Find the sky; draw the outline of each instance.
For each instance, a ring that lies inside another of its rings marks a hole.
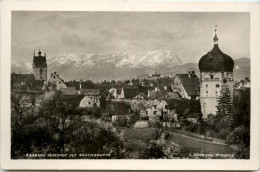
[[[40,49],[46,52],[47,58],[52,58],[59,55],[72,53],[76,54],[97,53],[117,53],[122,52],[141,53],[162,49],[174,51],[183,62],[198,62],[201,57],[213,48],[213,39],[215,26],[217,25],[217,32],[219,40],[219,46],[222,51],[235,59],[246,57],[250,58],[250,17],[249,13],[236,13],[232,12],[224,13],[216,12],[212,13],[184,12],[36,12],[14,11],[12,15],[11,51],[12,61],[32,62],[34,50],[38,51]]]

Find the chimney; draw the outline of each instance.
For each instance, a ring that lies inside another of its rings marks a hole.
[[[83,80],[80,80],[80,91],[82,88],[81,81]]]

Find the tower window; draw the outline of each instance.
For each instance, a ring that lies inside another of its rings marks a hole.
[[[210,79],[213,79],[213,75],[210,75]]]
[[[219,88],[221,86],[218,84],[216,84],[216,87]]]
[[[54,77],[55,79],[55,76]]]

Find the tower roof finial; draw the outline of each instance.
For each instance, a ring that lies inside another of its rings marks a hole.
[[[217,25],[215,25],[215,35],[213,39],[214,43],[214,44],[218,44],[217,30]]]

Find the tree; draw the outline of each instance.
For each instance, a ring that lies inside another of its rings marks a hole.
[[[95,158],[122,158],[121,151],[122,146],[123,146],[119,130],[116,129],[112,124],[112,123],[105,122],[101,120],[96,120],[90,119],[82,122],[82,125],[77,128],[73,133],[73,138],[71,143],[70,141],[69,148],[71,153],[84,153],[93,154],[91,153],[98,154],[110,154],[110,156],[108,157],[92,157]]]
[[[220,96],[217,99],[218,102],[216,116],[217,116],[223,119],[231,124],[233,124],[232,123],[234,119],[234,113],[233,98],[232,98],[228,83],[224,82],[223,81],[222,87],[220,92]]]
[[[107,101],[106,100],[106,93],[108,92],[105,92],[101,95],[100,100],[100,107],[102,110],[106,110]]]
[[[227,138],[226,141],[229,144],[233,144],[237,146],[237,148],[235,154],[236,158],[245,159],[249,159],[250,151],[250,133],[248,128],[242,125],[233,130]]]
[[[35,95],[30,92],[27,87],[21,87],[18,89],[11,89],[11,155],[13,158],[18,156],[24,153],[29,149],[30,145],[28,142],[28,144],[23,141],[24,138],[26,138],[26,133],[28,133],[30,127],[35,121],[38,117],[35,113],[35,108],[33,103],[34,101]]]
[[[70,136],[75,129],[79,126],[81,122],[80,117],[77,110],[73,108],[69,102],[65,101],[65,100],[61,92],[57,91],[51,98],[44,101],[43,101],[41,106],[39,110],[39,115],[43,120],[43,125],[47,125],[45,126],[50,129],[51,134],[55,137],[56,141],[56,149],[57,153],[64,153],[65,151],[65,145],[70,142]]]

